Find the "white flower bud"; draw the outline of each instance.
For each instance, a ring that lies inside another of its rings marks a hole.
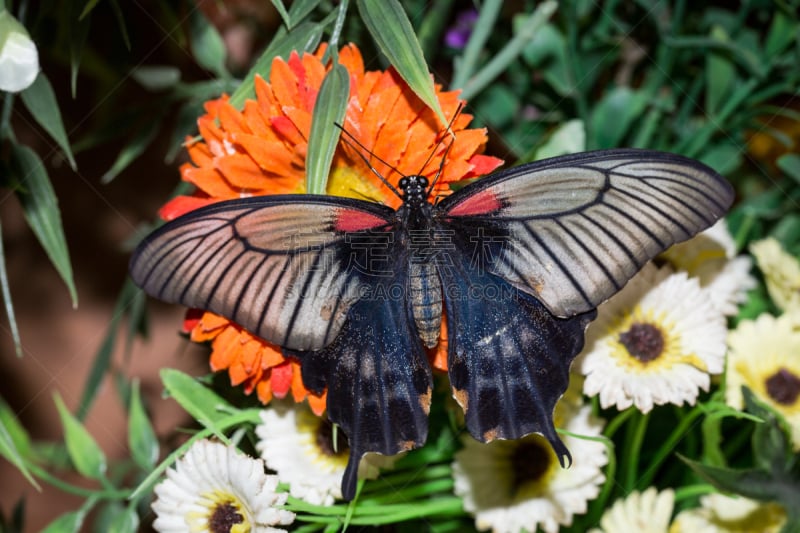
[[[24,26],[17,21],[8,11],[2,11],[0,15],[0,90],[10,92],[18,92],[24,90],[32,84],[38,75],[39,67],[38,53],[35,45]]]

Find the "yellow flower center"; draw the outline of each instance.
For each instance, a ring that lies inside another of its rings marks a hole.
[[[618,323],[612,326],[609,341],[612,355],[620,366],[631,372],[657,372],[669,369],[678,364],[688,364],[705,371],[707,366],[696,354],[684,352],[675,326],[663,312],[657,315],[650,310],[645,310],[637,306],[630,312],[624,313]]]
[[[221,491],[215,491],[211,493],[202,494],[200,503],[205,509],[204,513],[195,511],[188,513],[186,518],[192,532],[229,533],[247,533],[251,531],[251,526],[247,518],[248,514],[243,504],[235,495]]]
[[[334,431],[334,427],[329,420],[317,417],[309,412],[303,411],[297,414],[297,424],[298,432],[305,437],[304,447],[314,463],[323,471],[331,472],[345,467],[349,457],[349,446],[346,436],[340,431]]]
[[[364,178],[360,172],[353,168],[348,166],[338,166],[333,169],[329,176],[327,187],[327,191],[329,195],[349,197],[379,202],[383,202],[383,195],[379,188],[372,184],[369,180]]]
[[[510,457],[510,466],[513,478],[511,489],[512,494],[516,499],[524,500],[539,496],[544,493],[551,479],[560,467],[556,456],[548,442],[543,436],[534,434],[526,437],[517,443]]]

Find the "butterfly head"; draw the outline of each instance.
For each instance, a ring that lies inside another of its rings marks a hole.
[[[429,192],[429,182],[427,178],[421,175],[412,175],[401,178],[398,185],[402,192],[402,196],[405,204],[411,207],[418,207],[427,203],[427,199]]]

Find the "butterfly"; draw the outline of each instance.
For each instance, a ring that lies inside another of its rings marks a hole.
[[[583,346],[585,328],[596,315],[596,307],[622,288],[643,265],[672,244],[685,240],[719,220],[733,202],[733,189],[716,171],[694,160],[667,153],[630,148],[565,155],[493,173],[431,203],[432,184],[422,175],[404,176],[394,189],[403,201],[398,209],[360,199],[302,194],[251,197],[221,202],[192,211],[160,227],[140,244],[131,258],[130,271],[135,284],[159,299],[219,313],[299,359],[305,388],[320,394],[327,388],[327,416],[347,435],[351,452],[342,483],[342,495],[349,501],[356,493],[358,462],[367,451],[391,454],[421,446],[426,441],[433,377],[425,348],[436,346],[444,319],[448,338],[448,372],[452,394],[463,409],[468,432],[479,441],[517,438],[536,432],[547,438],[563,465],[572,458],[553,427],[553,407],[567,388],[570,363]]]

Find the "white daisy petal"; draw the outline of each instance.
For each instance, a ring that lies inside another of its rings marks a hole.
[[[334,452],[332,443],[330,422],[313,414],[308,408],[301,404],[283,404],[276,401],[272,407],[261,412],[262,423],[255,428],[259,440],[256,447],[268,467],[276,472],[281,481],[290,485],[290,492],[292,496],[316,505],[333,505],[336,499],[341,499],[341,484],[349,453],[343,434],[339,433],[339,444]],[[399,456],[385,456],[375,453],[364,455],[359,465],[359,477],[363,479],[375,479],[382,468],[391,468]]]
[[[691,277],[697,278],[713,306],[727,316],[735,315],[738,311],[738,306],[746,301],[746,292],[757,285],[755,278],[750,273],[752,262],[748,256],[737,257],[735,244],[724,219],[719,221],[713,226],[689,240],[671,247],[660,256],[678,270],[686,271]]]
[[[574,368],[585,376],[584,393],[590,396],[598,396],[602,408],[614,406],[621,411],[633,405],[645,414],[656,405],[695,403],[700,390],[709,390],[710,374],[720,374],[724,367],[726,322],[722,311],[714,306],[696,279],[688,277],[685,272],[674,273],[667,267],[661,269],[648,265],[615,296],[599,307],[597,320],[588,326],[584,350],[577,359]]]
[[[453,466],[454,492],[463,498],[465,510],[474,515],[476,527],[480,530],[492,529],[495,533],[529,531],[535,531],[537,526],[547,533],[558,532],[560,525],[571,525],[574,515],[586,513],[588,501],[596,498],[605,479],[602,469],[607,463],[606,449],[602,443],[566,436],[565,443],[571,451],[574,461],[568,469],[562,469],[548,442],[541,435],[535,434],[516,440],[497,440],[484,445],[470,438],[463,439],[464,448],[456,454]],[[598,437],[602,432],[602,423],[593,417],[589,406],[574,407],[565,402],[560,402],[556,410],[556,418],[560,426],[572,433]]]
[[[652,487],[641,493],[635,491],[625,498],[616,501],[604,514],[600,521],[601,529],[593,529],[588,533],[668,533],[674,504],[674,491],[668,489],[659,493],[656,488]]]
[[[750,250],[756,259],[759,269],[764,273],[767,289],[772,300],[781,310],[800,309],[800,261],[785,251],[777,240],[773,238],[769,238],[750,244]]]
[[[263,462],[240,453],[236,448],[208,440],[201,440],[194,443],[185,454],[166,473],[166,478],[155,487],[157,498],[151,507],[158,516],[153,524],[154,529],[163,533],[197,531],[242,533],[246,532],[261,533],[286,530],[271,527],[277,525],[290,525],[294,520],[295,514],[275,507],[285,504],[287,495],[275,493],[278,478],[266,475]]]
[[[759,503],[743,497],[734,497],[721,494],[709,494],[701,498],[701,507],[683,511],[677,515],[670,530],[671,533],[740,533],[744,532],[775,533],[779,532],[786,520],[786,514],[783,508],[774,503]]]
[[[741,390],[743,385],[749,387],[757,397],[768,404],[785,418],[792,430],[792,439],[795,450],[800,450],[800,356],[800,309],[785,313],[777,318],[767,314],[762,314],[755,320],[742,320],[729,335],[728,343],[730,347],[726,372],[726,403],[737,409],[741,409],[745,406]]]

